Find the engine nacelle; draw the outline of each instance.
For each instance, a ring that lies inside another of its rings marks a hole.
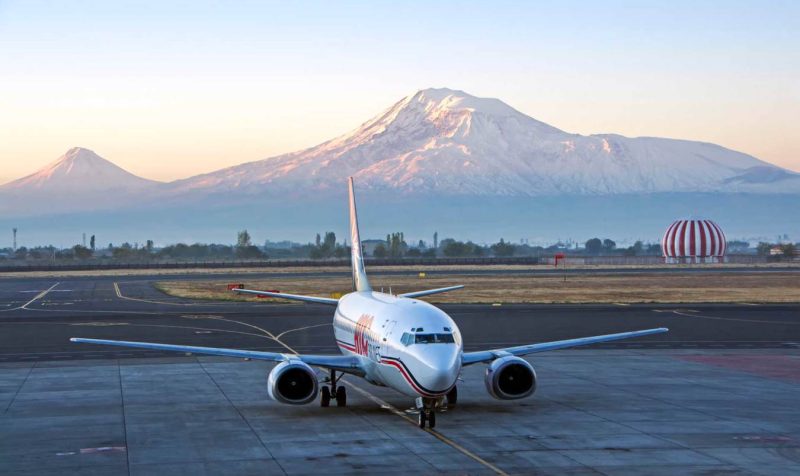
[[[492,397],[501,400],[511,400],[524,398],[529,396],[535,392],[537,380],[534,368],[525,360],[515,356],[507,356],[495,360],[490,364],[486,371],[485,378],[485,383],[487,390]]]
[[[285,404],[300,405],[307,404],[315,400],[319,391],[317,375],[309,365],[299,360],[290,360],[279,363],[268,375],[268,395],[274,400]]]

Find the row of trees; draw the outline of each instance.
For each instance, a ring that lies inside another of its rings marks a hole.
[[[632,246],[625,248],[617,248],[616,243],[612,240],[607,238],[602,240],[598,238],[592,238],[585,243],[584,249],[584,253],[590,255],[611,255],[636,256],[651,256],[660,255],[662,252],[660,244],[645,244],[641,241],[636,241]]]
[[[303,244],[287,242],[273,243],[268,241],[261,247],[254,245],[251,236],[247,230],[238,231],[236,245],[216,244],[191,244],[179,243],[156,249],[152,240],[147,240],[143,245],[127,243],[117,246],[110,243],[106,249],[97,249],[95,235],[90,236],[89,246],[77,245],[67,249],[58,249],[52,246],[31,248],[20,247],[16,251],[0,249],[0,256],[22,260],[28,259],[41,260],[74,259],[83,260],[108,258],[123,261],[162,260],[253,260],[270,258],[295,259],[343,259],[350,255],[350,246],[345,242],[337,244],[335,232],[326,232],[322,235],[317,234],[313,243]],[[634,256],[661,255],[661,244],[646,244],[639,240],[629,247],[618,248],[614,240],[595,238],[586,241],[583,248],[568,247],[560,243],[547,247],[510,243],[501,238],[496,244],[484,245],[447,238],[438,241],[438,233],[434,240],[435,246],[429,247],[421,240],[412,246],[407,243],[402,232],[389,233],[379,244],[370,247],[372,257],[379,258],[426,257],[471,257],[494,256],[498,257],[527,256],[541,257],[565,251],[573,255],[613,255]],[[797,245],[761,242],[755,249],[757,254],[767,256],[793,257],[797,255]],[[729,241],[728,246],[729,252],[740,253],[750,250],[748,243],[743,241]]]
[[[310,248],[308,255],[311,259],[342,258],[349,256],[350,251],[350,247],[345,244],[336,244],[336,237],[334,232],[326,232],[323,239],[318,232],[316,235],[315,245]]]

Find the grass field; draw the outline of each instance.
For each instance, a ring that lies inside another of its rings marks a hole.
[[[406,276],[391,276],[371,275],[372,288],[396,294],[418,290],[464,284],[466,289],[432,296],[425,299],[438,303],[649,303],[740,302],[763,303],[800,302],[800,271],[761,273],[675,273],[599,274],[569,275],[566,280],[560,275],[530,276],[508,274],[488,275],[450,275],[441,270],[432,275],[429,268],[427,277],[421,278],[412,271]],[[328,297],[337,293],[348,293],[352,287],[350,277],[310,278],[282,278],[245,280],[243,284],[249,289],[278,290],[282,292]],[[195,299],[265,301],[278,301],[237,295],[225,289],[228,281],[217,280],[185,281],[161,281],[155,285],[169,295]]]

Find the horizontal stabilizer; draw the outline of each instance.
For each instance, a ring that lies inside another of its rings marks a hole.
[[[240,289],[236,288],[231,291],[243,294],[249,294],[272,297],[305,302],[337,306],[338,302],[337,299],[290,294],[256,290]]]
[[[411,298],[415,298],[425,296],[442,293],[455,290],[462,289],[465,285],[457,285],[453,286],[441,288],[426,290],[400,294],[399,297]]]

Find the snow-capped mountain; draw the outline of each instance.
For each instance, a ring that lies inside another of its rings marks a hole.
[[[425,89],[405,98],[352,132],[309,149],[228,168],[172,183],[172,192],[249,193],[267,193],[316,192],[340,188],[347,176],[354,176],[361,189],[427,194],[525,196],[571,194],[618,194],[625,193],[746,191],[771,193],[782,192],[800,192],[800,176],[745,154],[707,143],[647,137],[629,138],[614,134],[582,135],[568,133],[523,114],[497,99],[480,98],[451,89]]]
[[[123,208],[149,199],[158,188],[159,182],[148,180],[132,174],[85,148],[76,147],[70,149],[58,159],[30,175],[0,186],[0,214],[7,216],[32,216],[73,212],[105,210]]]
[[[23,193],[37,192],[50,194],[67,192],[78,193],[104,191],[127,192],[138,191],[154,186],[157,182],[145,179],[132,174],[96,154],[91,150],[79,147],[75,147],[70,149],[58,159],[32,174],[1,186],[0,191]]]

